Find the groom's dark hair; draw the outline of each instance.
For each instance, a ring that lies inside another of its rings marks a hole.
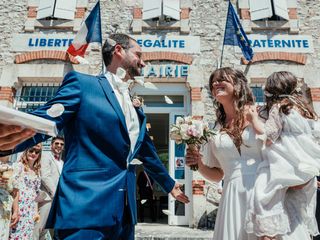
[[[136,41],[136,40],[129,36],[125,34],[117,33],[110,35],[105,42],[102,48],[102,54],[105,65],[106,66],[107,66],[111,63],[114,51],[116,45],[120,45],[125,50],[130,48],[130,40],[132,41]]]

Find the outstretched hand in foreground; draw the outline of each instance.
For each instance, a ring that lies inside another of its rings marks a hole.
[[[183,193],[181,189],[182,185],[183,184],[181,184],[177,182],[176,182],[174,187],[171,192],[170,192],[173,197],[177,200],[181,202],[187,204],[185,203],[189,203],[189,200],[187,196]]]

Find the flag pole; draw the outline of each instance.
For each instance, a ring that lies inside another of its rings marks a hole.
[[[225,43],[224,45],[226,35],[226,31],[227,23],[226,25],[229,13],[229,8],[230,0],[228,2],[228,9],[227,13],[226,18],[225,28],[223,41],[221,53],[219,68],[223,67],[222,66],[223,60],[224,51],[224,47]]]
[[[101,74],[104,74],[105,72],[105,67],[103,57],[103,45],[102,30],[102,26],[100,23],[100,27],[101,43],[101,59],[102,57],[101,62]],[[99,4],[99,9],[100,21],[101,23],[101,9],[100,0],[98,0],[97,4]]]
[[[224,51],[224,44],[223,42],[221,53],[220,63],[218,68],[221,68],[222,66],[223,57]]]

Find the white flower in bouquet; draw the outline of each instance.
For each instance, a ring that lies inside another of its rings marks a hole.
[[[177,117],[176,122],[175,126],[176,125],[180,125],[183,124],[185,120],[183,120],[185,119],[181,117]]]
[[[189,140],[191,137],[189,129],[189,125],[184,123],[180,125],[180,130],[181,138],[184,140]]]
[[[173,128],[175,127],[171,128],[170,133],[170,138],[176,140],[174,141],[178,144],[181,144],[182,142],[182,136],[180,134],[180,130],[177,128]]]
[[[184,118],[185,123],[191,125],[192,123],[192,116],[188,116]]]
[[[186,144],[191,148],[197,148],[201,145],[207,142],[209,138],[216,134],[211,130],[209,128],[207,123],[201,120],[193,118],[195,117],[189,116],[188,116],[184,118],[182,117],[177,117],[176,122],[177,123],[173,124],[170,130],[170,138],[176,142],[178,144]],[[197,170],[199,166],[191,166],[190,168],[193,170]]]

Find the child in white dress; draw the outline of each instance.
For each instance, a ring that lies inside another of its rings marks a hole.
[[[312,135],[317,116],[314,111],[310,108],[300,93],[299,85],[295,76],[288,72],[275,72],[267,80],[265,88],[266,104],[265,110],[260,113],[268,116],[265,125],[266,144],[262,152],[264,161],[260,165],[254,188],[254,193],[250,203],[251,207],[247,219],[247,231],[255,234],[263,239],[278,239],[303,240],[311,239],[309,235],[318,235],[318,230],[315,218],[316,194],[316,181],[315,176],[319,175],[320,165],[320,148]]]

